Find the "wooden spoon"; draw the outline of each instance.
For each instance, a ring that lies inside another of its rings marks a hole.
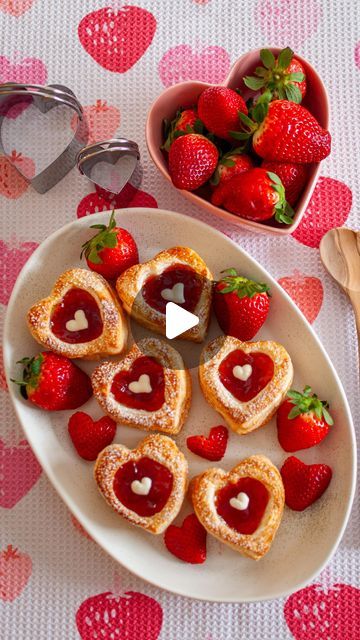
[[[360,232],[355,231],[347,228],[335,228],[327,232],[322,239],[320,245],[320,253],[322,261],[327,271],[342,288],[349,298],[353,307],[355,315],[359,347],[360,354]]]

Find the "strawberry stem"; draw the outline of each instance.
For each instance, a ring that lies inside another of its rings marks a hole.
[[[102,260],[99,254],[104,248],[115,248],[118,244],[116,228],[115,213],[113,209],[108,225],[99,224],[91,225],[90,228],[97,229],[98,233],[82,245],[82,250],[79,258],[82,258],[84,254],[86,259],[95,264],[101,264]]]
[[[217,291],[223,294],[235,292],[239,298],[247,297],[251,298],[260,293],[267,293],[269,296],[270,288],[266,283],[260,283],[250,279],[240,276],[235,268],[230,268],[220,272],[226,274],[218,283],[227,285],[222,289]]]
[[[288,415],[288,419],[293,419],[304,413],[313,413],[320,419],[324,419],[326,423],[330,426],[334,424],[333,418],[329,412],[329,403],[326,401],[320,400],[316,394],[312,392],[311,386],[306,385],[302,394],[296,390],[292,389],[288,391],[287,395],[294,407],[290,411]]]

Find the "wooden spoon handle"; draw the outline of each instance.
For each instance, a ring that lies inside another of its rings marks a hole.
[[[348,290],[347,292],[353,308],[355,315],[356,326],[357,330],[358,341],[359,355],[359,359],[360,357],[360,292],[352,290]]]

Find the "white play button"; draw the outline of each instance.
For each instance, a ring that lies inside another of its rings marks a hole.
[[[187,331],[195,326],[199,323],[199,318],[195,315],[184,309],[178,305],[172,302],[168,302],[166,305],[166,337],[169,339],[173,339]]]

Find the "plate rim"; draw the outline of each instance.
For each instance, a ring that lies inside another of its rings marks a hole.
[[[92,539],[114,560],[135,576],[152,585],[173,594],[199,601],[219,603],[242,603],[261,602],[286,597],[310,584],[323,570],[328,564],[335,553],[344,534],[351,512],[355,495],[357,474],[357,451],[355,430],[350,407],[345,391],[338,374],[318,335],[286,291],[282,289],[270,272],[230,237],[218,229],[202,221],[182,213],[160,208],[138,207],[130,208],[115,209],[115,215],[129,214],[132,216],[150,212],[181,219],[211,233],[220,240],[227,239],[247,260],[266,272],[272,284],[279,288],[301,321],[305,323],[327,363],[334,377],[344,404],[346,415],[350,428],[352,473],[350,493],[345,515],[337,537],[327,555],[319,567],[305,580],[298,581],[295,585],[271,594],[258,597],[228,597],[224,599],[199,595],[190,595],[183,589],[176,590],[165,585],[161,579],[150,579],[128,565],[125,558],[121,561],[107,548],[101,543],[101,537],[91,534]],[[82,226],[87,218],[93,220],[111,215],[112,209],[75,219],[57,229],[41,242],[23,266],[17,278],[8,302],[5,316],[2,343],[5,355],[7,350],[6,345],[13,305],[29,262],[41,252],[46,244],[54,241],[71,227]],[[77,510],[72,504],[72,500],[66,496],[51,469],[44,468],[29,440],[30,446],[42,469],[61,499],[87,532],[86,526],[79,515]],[[28,438],[17,408],[17,397],[9,376],[7,364],[4,357],[5,372],[10,398],[18,420],[24,435]]]

